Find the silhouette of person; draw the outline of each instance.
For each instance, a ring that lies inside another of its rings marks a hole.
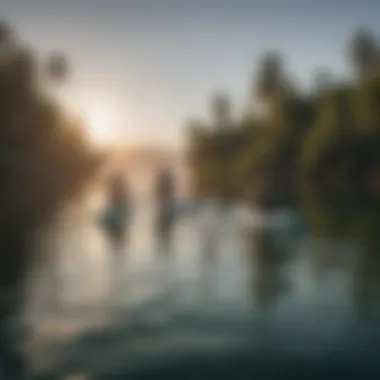
[[[123,267],[120,262],[123,258],[124,250],[129,237],[128,231],[128,227],[130,220],[130,196],[126,181],[121,175],[115,175],[109,180],[107,191],[107,202],[106,209],[103,215],[102,224],[108,242],[112,257],[111,280],[114,286],[118,288],[119,280],[121,280],[121,271]]]
[[[169,253],[170,247],[173,224],[175,219],[174,201],[176,190],[176,179],[169,167],[165,167],[160,169],[157,175],[156,182],[155,194],[157,206],[156,235],[161,253]]]
[[[128,189],[126,185],[126,181],[120,175],[115,175],[110,181],[108,185],[107,206],[103,221],[103,225],[108,237],[113,252],[120,253],[120,248],[124,246],[127,238],[127,230],[129,207],[129,202],[130,202]]]

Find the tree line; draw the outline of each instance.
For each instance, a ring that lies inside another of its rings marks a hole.
[[[188,161],[190,169],[192,195],[200,197],[215,197],[231,200],[242,198],[249,191],[256,189],[261,198],[256,199],[260,203],[265,198],[267,203],[278,206],[291,206],[302,212],[312,233],[319,236],[351,236],[353,229],[367,241],[368,235],[375,236],[380,203],[380,56],[379,43],[369,29],[361,28],[353,33],[347,44],[348,63],[352,66],[353,75],[345,81],[339,80],[326,68],[316,69],[314,87],[307,93],[302,93],[286,74],[284,58],[277,52],[267,52],[259,62],[251,88],[250,101],[261,112],[250,112],[232,117],[232,102],[228,92],[218,92],[211,98],[211,124],[196,118],[188,122]]]

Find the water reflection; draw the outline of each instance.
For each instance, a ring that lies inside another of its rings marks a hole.
[[[136,207],[136,224],[131,232],[130,255],[113,261],[112,273],[120,272],[120,281],[113,289],[113,307],[109,308],[110,294],[104,291],[107,277],[107,247],[94,226],[90,227],[82,249],[87,253],[87,270],[80,273],[90,291],[76,304],[88,306],[76,308],[63,303],[64,312],[56,313],[55,330],[52,315],[45,311],[44,324],[51,327],[49,332],[39,324],[40,355],[58,344],[63,350],[54,365],[63,368],[71,368],[73,362],[80,363],[80,371],[112,374],[112,368],[128,368],[129,373],[146,373],[146,360],[156,360],[159,366],[174,365],[175,359],[182,355],[194,359],[202,355],[212,363],[215,357],[244,357],[260,355],[268,350],[278,357],[285,355],[290,360],[300,360],[308,355],[315,360],[325,349],[338,350],[350,334],[363,324],[363,316],[373,315],[378,307],[379,275],[380,261],[374,256],[364,254],[355,246],[346,241],[314,239],[294,232],[294,223],[284,223],[280,212],[267,217],[267,221],[283,221],[278,224],[270,222],[243,235],[233,212],[223,212],[223,216],[211,205],[204,206],[177,221],[173,234],[171,255],[165,259],[157,252],[154,230],[154,213],[151,203],[144,203]],[[78,284],[71,292],[71,296],[82,292]],[[63,278],[68,286],[72,278],[67,273]],[[84,335],[85,330],[92,330],[99,325],[96,335],[93,331]],[[260,310],[264,312],[260,321],[255,318]],[[66,247],[72,237],[64,241]],[[33,352],[38,357],[38,349]]]
[[[198,242],[198,249],[200,272],[200,297],[204,303],[212,302],[212,298],[215,297],[217,279],[219,266],[220,252],[220,219],[218,218],[220,215],[219,210],[211,205],[207,205],[198,210],[196,223]]]
[[[252,268],[251,289],[254,299],[259,307],[265,308],[270,306],[278,296],[283,287],[283,280],[281,275],[282,263],[279,248],[276,246],[275,235],[272,231],[263,230],[256,233],[252,255],[254,259],[249,263]]]
[[[379,295],[380,285],[380,259],[378,255],[372,256],[367,253],[363,253],[359,258],[357,266],[354,271],[353,281],[354,287],[353,298],[354,296],[355,309],[359,312],[359,316],[367,320],[373,320],[375,317],[379,319],[379,303],[380,299]]]

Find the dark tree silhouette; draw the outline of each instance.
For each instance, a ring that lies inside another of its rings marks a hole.
[[[349,46],[349,52],[350,58],[358,74],[362,75],[372,69],[378,63],[379,59],[379,46],[371,31],[365,28],[359,28],[354,32],[351,40]]]
[[[71,198],[79,194],[89,177],[96,169],[100,162],[98,157],[94,154],[84,138],[80,126],[66,120],[58,103],[45,95],[37,75],[37,65],[31,51],[25,48],[24,42],[8,38],[10,31],[0,28],[0,37],[2,48],[0,59],[0,174],[1,180],[0,195],[0,355],[10,366],[14,357],[8,322],[18,313],[23,301],[23,280],[30,261],[33,250],[31,239],[39,227],[47,226],[52,219]],[[57,77],[62,78],[61,69],[56,69]]]
[[[13,32],[8,24],[3,21],[0,24],[0,45],[2,49],[11,42],[13,36]]]
[[[52,81],[57,83],[59,84],[66,80],[68,75],[68,65],[66,57],[61,53],[53,53],[48,61],[47,68],[47,73],[49,77]]]
[[[326,91],[327,91],[333,88],[334,84],[334,76],[333,72],[329,69],[325,67],[320,67],[313,72],[314,76],[314,92],[316,96],[322,95],[326,93]]]
[[[267,52],[263,57],[260,63],[259,67],[258,76],[254,84],[254,92],[259,94],[257,95],[262,98],[266,100],[271,100],[275,96],[281,91],[284,90],[284,74],[283,70],[284,63],[281,55],[275,52]]]
[[[211,103],[211,113],[214,126],[218,128],[225,128],[232,125],[232,117],[231,112],[232,110],[230,97],[227,92],[219,91],[212,96]]]

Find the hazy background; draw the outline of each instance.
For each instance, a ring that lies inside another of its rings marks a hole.
[[[363,24],[371,28],[375,33],[379,32],[378,16],[380,5],[376,0],[352,1],[258,0],[212,1],[140,0],[104,0],[0,0],[2,16],[8,20],[21,35],[28,36],[28,41],[42,56],[53,50],[65,51],[76,70],[63,94],[70,109],[82,114],[92,114],[93,109],[99,107],[105,110],[108,131],[96,131],[95,137],[102,140],[125,139],[129,141],[183,142],[183,117],[206,114],[204,105],[209,93],[221,86],[228,88],[240,109],[244,105],[249,75],[259,55],[266,50],[280,50],[288,55],[287,65],[299,86],[306,89],[311,85],[316,64],[329,67],[339,78],[348,74],[342,49],[353,28]]]

